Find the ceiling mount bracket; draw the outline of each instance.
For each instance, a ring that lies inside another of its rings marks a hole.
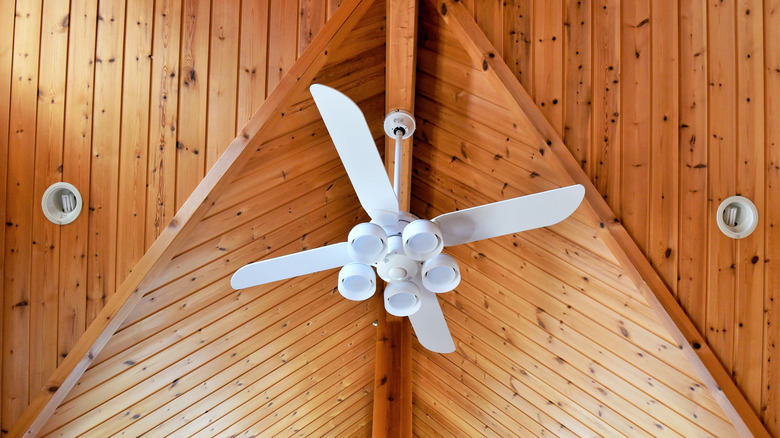
[[[387,135],[392,138],[396,138],[396,131],[399,129],[403,131],[402,139],[407,139],[414,133],[416,126],[413,116],[407,111],[400,109],[396,109],[387,114],[384,120],[384,130]]]

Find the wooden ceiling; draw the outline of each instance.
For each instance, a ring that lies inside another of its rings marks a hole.
[[[30,402],[27,414],[47,409],[38,400],[65,397],[40,428],[39,436],[128,436],[371,435],[379,301],[347,302],[335,291],[335,271],[239,291],[229,288],[229,276],[244,263],[344,240],[351,226],[366,220],[306,87],[310,83],[326,83],[346,93],[363,108],[380,151],[384,152],[386,6],[384,1],[332,1],[270,2],[266,0],[124,2],[72,0],[70,5],[21,0],[0,6],[1,97],[9,103],[0,119],[9,134],[1,152],[7,229],[4,238],[2,429],[7,434]],[[464,279],[456,291],[438,296],[458,351],[440,356],[412,341],[412,432],[418,436],[734,436],[746,428],[732,424],[735,408],[753,433],[779,433],[775,365],[777,270],[770,243],[780,214],[768,199],[778,190],[774,128],[780,81],[771,71],[779,60],[768,44],[778,18],[773,2],[683,2],[672,8],[647,1],[471,2],[419,2],[411,211],[423,217],[580,182],[562,158],[575,159],[595,185],[586,203],[569,219],[553,227],[447,249],[460,263]],[[737,190],[753,198],[766,220],[757,236],[737,244],[724,240],[708,225],[718,201]],[[76,181],[89,208],[75,224],[60,228],[47,223],[34,205],[47,184],[60,180]],[[606,223],[602,195],[661,276],[637,281],[637,269],[615,245],[621,224]],[[693,322],[676,332],[652,291],[673,292]],[[731,97],[738,102],[732,131],[720,132],[731,118],[717,110]],[[507,83],[502,67],[524,86],[538,106],[524,107],[524,90]],[[83,370],[71,391],[57,391],[69,374],[62,369]],[[484,31],[476,42],[462,23]],[[723,172],[740,169],[736,184]],[[730,71],[723,62],[746,58]],[[571,151],[560,150],[556,131]]]

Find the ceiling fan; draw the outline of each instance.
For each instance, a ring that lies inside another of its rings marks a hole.
[[[385,132],[396,140],[394,179],[395,190],[391,185],[362,111],[351,99],[333,88],[314,83],[309,89],[361,203],[372,222],[358,224],[350,231],[347,241],[276,258],[251,263],[239,269],[231,278],[231,287],[240,289],[339,267],[338,290],[346,298],[353,300],[366,300],[376,291],[376,275],[372,267],[387,284],[384,289],[384,303],[386,311],[397,316],[408,316],[419,341],[426,349],[441,353],[453,352],[455,347],[435,294],[451,291],[459,284],[461,276],[457,260],[441,251],[446,246],[452,246],[556,224],[574,212],[584,197],[584,186],[575,185],[444,214],[430,220],[420,219],[408,212],[400,211],[398,200],[402,140],[412,135],[415,128],[414,119],[405,111],[393,111],[385,118]]]

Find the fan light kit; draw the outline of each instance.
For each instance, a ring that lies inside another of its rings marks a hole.
[[[750,235],[756,229],[758,222],[758,211],[755,205],[750,199],[738,195],[729,197],[722,202],[718,208],[716,215],[716,222],[721,231],[727,236],[734,239],[741,239]]]
[[[420,343],[426,348],[435,352],[446,353],[454,351],[455,347],[436,296],[453,290],[460,284],[461,274],[457,261],[441,251],[446,247],[552,225],[565,219],[577,209],[584,197],[584,186],[575,185],[444,214],[430,220],[421,219],[408,212],[400,211],[398,201],[401,160],[401,141],[414,133],[415,123],[411,114],[398,110],[387,115],[384,124],[385,132],[396,141],[394,173],[395,188],[391,185],[363,114],[355,103],[339,91],[316,83],[310,90],[361,204],[371,218],[371,222],[358,224],[351,229],[346,242],[252,263],[241,268],[231,277],[231,287],[240,289],[339,267],[338,290],[345,298],[358,301],[370,298],[376,291],[376,274],[387,283],[384,289],[384,305],[387,312],[396,316],[408,316]]]

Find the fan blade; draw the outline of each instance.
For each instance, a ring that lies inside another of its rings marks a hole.
[[[240,268],[231,278],[231,286],[235,289],[241,289],[277,281],[316,272],[340,267],[352,261],[347,251],[347,243],[344,242],[271,259],[251,263]]]
[[[455,346],[450,333],[439,303],[436,294],[424,288],[420,282],[418,282],[422,304],[420,309],[415,313],[409,316],[410,321],[417,337],[422,346],[429,350],[438,353],[450,353],[455,351]]]
[[[564,220],[578,208],[584,196],[585,191],[582,185],[571,186],[502,201],[440,215],[433,220],[441,229],[445,246],[452,246],[552,225]]]
[[[319,84],[312,84],[310,91],[359,199],[361,204],[371,218],[380,225],[387,224],[391,225],[397,222],[399,204],[389,180],[363,113],[353,101],[335,89]]]

